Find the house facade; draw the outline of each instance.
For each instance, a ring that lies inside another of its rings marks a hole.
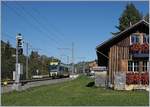
[[[149,84],[148,70],[149,60],[149,23],[144,20],[142,20],[140,21],[121,32],[117,35],[104,42],[96,47],[96,51],[98,59],[98,65],[100,66],[104,66],[108,68],[107,75],[107,82],[110,84],[114,85],[114,78],[116,73],[119,72],[124,72],[126,75],[126,84],[136,84],[136,82],[135,78],[137,78],[139,80],[144,84]]]
[[[89,66],[90,71],[92,71],[94,67],[98,67],[97,61],[95,60],[90,62],[89,62],[88,66]]]

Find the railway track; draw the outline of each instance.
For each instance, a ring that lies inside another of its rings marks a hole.
[[[44,78],[40,79],[28,80],[21,80],[21,83],[19,87],[19,91],[25,90],[32,87],[36,87],[39,86],[52,84],[59,83],[72,80],[74,79],[66,77],[64,78],[54,78],[56,79],[50,78]],[[9,84],[6,85],[2,85],[1,89],[1,93],[5,93],[10,92],[14,90],[13,87],[13,85],[14,81],[9,81]]]
[[[23,85],[29,82],[33,82],[42,81],[56,79],[61,79],[58,77],[54,77],[56,78],[51,77],[47,77],[45,78],[34,79],[28,80],[20,80],[20,83]],[[12,80],[11,81],[7,81],[7,84],[12,84],[16,81]],[[4,86],[4,82],[1,82],[1,85]],[[62,78],[66,78],[68,77],[64,77]]]

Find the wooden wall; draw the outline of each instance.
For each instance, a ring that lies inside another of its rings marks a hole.
[[[128,63],[129,53],[130,37],[128,37],[119,42],[115,45],[114,45],[110,48],[109,55],[109,74],[108,72],[110,82],[113,84],[114,77],[114,73],[119,72],[124,72],[128,70]]]

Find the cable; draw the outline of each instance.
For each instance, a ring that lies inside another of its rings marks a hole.
[[[7,5],[6,3],[2,2],[4,4],[14,12],[17,16],[21,17],[27,21],[28,21],[29,24],[34,27],[34,29],[41,33],[42,32],[44,32],[42,30],[30,23],[29,22],[25,17],[19,14],[18,13],[15,9]],[[53,40],[51,41],[55,43]],[[59,46],[57,42],[56,45],[58,45]],[[38,29],[40,30],[37,30]],[[56,47],[57,49],[57,46]]]
[[[55,31],[56,32],[63,36],[64,37],[65,37],[63,33],[61,32],[60,31],[54,24],[50,23],[52,29],[53,28]],[[41,14],[37,9],[33,8],[32,8],[38,15],[43,16]],[[47,21],[47,18],[45,17],[41,17],[45,20],[43,21]],[[62,36],[57,36],[56,34],[57,37],[64,41],[64,39],[63,38],[59,38]]]
[[[39,26],[40,28],[42,24],[42,29],[43,27],[45,31],[50,32],[45,28],[43,24],[36,19],[36,17],[35,17],[31,14],[29,13],[31,12],[27,12],[25,8],[22,6],[20,6],[21,9],[28,15],[37,23],[39,24]],[[52,36],[49,36],[47,35],[47,37],[49,37],[53,40],[58,44],[61,42],[59,40],[58,42],[56,38],[56,41],[53,37],[52,39]],[[53,35],[55,34],[51,33]],[[27,14],[27,13],[28,13],[29,14]],[[42,31],[42,30],[41,29],[41,31]],[[48,32],[49,35],[51,35],[49,34]],[[61,44],[60,43],[60,45],[61,45]]]
[[[35,48],[28,42],[25,41],[25,40],[22,42],[27,43],[28,43],[28,44],[30,48],[28,49],[32,49],[34,51],[35,50],[36,51],[43,50],[39,48]],[[2,32],[2,35],[6,35],[5,36],[6,37],[11,37],[9,39],[13,40],[14,42],[15,43],[16,43],[16,39],[12,36],[8,34]],[[3,37],[4,37],[4,36],[3,36]]]

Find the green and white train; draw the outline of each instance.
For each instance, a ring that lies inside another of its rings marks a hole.
[[[49,68],[48,72],[49,70],[49,76],[52,77],[69,77],[70,67],[69,65],[59,62],[55,61],[56,62],[52,61],[54,62],[50,62],[49,66],[48,70]]]

